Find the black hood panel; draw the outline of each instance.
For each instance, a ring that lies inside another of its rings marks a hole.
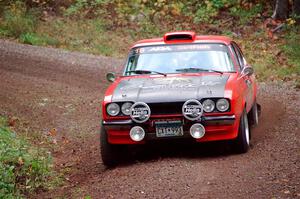
[[[224,97],[224,92],[226,83],[230,75],[208,75],[206,76],[186,76],[174,77],[144,78],[134,78],[121,80],[114,92],[112,97],[112,101],[115,102],[129,101],[138,102],[138,101],[148,103],[171,102],[183,102],[189,99],[198,99],[214,97]]]

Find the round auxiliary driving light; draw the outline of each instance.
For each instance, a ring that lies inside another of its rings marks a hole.
[[[143,123],[147,121],[150,118],[151,112],[150,108],[146,103],[142,102],[135,102],[131,107],[130,112],[130,116],[133,121],[137,123]]]
[[[202,115],[203,111],[203,107],[201,103],[198,100],[194,99],[190,99],[192,100],[188,100],[183,104],[182,109],[182,113],[185,118],[189,120],[194,121],[200,119]]]
[[[134,141],[138,141],[136,142],[143,140],[145,136],[145,132],[143,128],[139,126],[134,126],[130,131],[130,138]]]
[[[229,104],[228,100],[224,99],[219,99],[216,104],[217,109],[221,112],[224,112],[228,110],[229,108]]]
[[[208,99],[206,100],[202,103],[203,108],[205,112],[212,112],[214,110],[215,106],[215,104],[213,100]]]
[[[202,138],[205,134],[205,129],[203,125],[199,123],[195,123],[197,124],[193,124],[190,129],[190,133],[192,137],[197,139]]]

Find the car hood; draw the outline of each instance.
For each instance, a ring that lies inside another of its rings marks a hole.
[[[166,77],[136,77],[128,78],[121,80],[115,89],[112,98],[112,102],[120,102],[124,101],[141,102],[149,103],[170,102],[183,102],[189,99],[199,99],[213,97],[224,97],[225,86],[228,79],[230,75],[220,74],[215,75],[205,75]]]

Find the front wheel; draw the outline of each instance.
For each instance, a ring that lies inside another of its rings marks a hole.
[[[239,129],[238,136],[234,141],[233,146],[234,144],[234,148],[237,153],[245,153],[248,151],[250,144],[250,131],[248,119],[246,110],[245,108],[240,119]]]
[[[103,126],[101,126],[100,133],[100,147],[101,157],[104,165],[108,167],[111,167],[116,166],[120,159],[121,155],[120,153],[122,152],[121,145],[114,145],[109,143],[108,140],[107,132],[105,130]]]
[[[258,122],[259,118],[258,120],[259,115],[258,110],[258,103],[257,105],[256,101],[254,101],[253,105],[248,115],[250,125],[255,126],[257,126],[259,121]]]

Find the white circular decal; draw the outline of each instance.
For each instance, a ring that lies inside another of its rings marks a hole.
[[[134,122],[141,123],[145,122],[150,118],[151,112],[150,108],[146,103],[142,102],[137,102],[133,104],[130,111],[130,116]]]
[[[185,118],[192,121],[200,119],[200,118],[202,115],[203,111],[203,107],[201,103],[198,100],[192,99],[187,101],[183,104],[182,111],[182,112]]]

